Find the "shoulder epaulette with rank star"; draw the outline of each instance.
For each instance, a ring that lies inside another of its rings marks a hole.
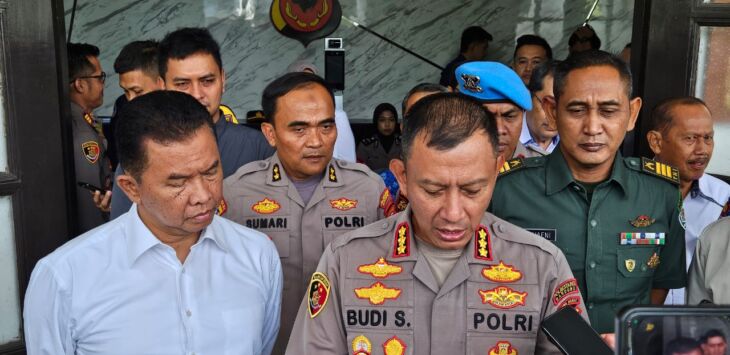
[[[500,176],[505,175],[512,172],[520,169],[524,167],[524,163],[522,158],[516,158],[505,161],[505,162],[501,168],[500,167],[499,174]]]
[[[646,173],[657,176],[664,179],[676,184],[680,184],[679,174],[679,170],[671,166],[648,158],[642,157],[641,160],[642,163],[641,170]]]

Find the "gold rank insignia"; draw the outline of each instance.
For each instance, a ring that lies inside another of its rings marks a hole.
[[[380,199],[379,206],[381,209],[385,209],[390,199],[391,199],[389,190],[386,187],[381,194]]]
[[[507,341],[499,341],[495,346],[491,348],[488,354],[491,355],[518,355],[518,354],[517,350],[513,349],[511,343]]]
[[[264,198],[264,199],[254,204],[251,208],[254,212],[261,214],[270,214],[275,212],[280,209],[280,205],[277,201],[272,199]]]
[[[353,355],[371,355],[372,345],[370,341],[367,337],[363,335],[359,335],[353,339],[352,343]]]
[[[481,296],[481,300],[483,304],[489,304],[500,309],[509,309],[525,305],[525,299],[528,294],[527,292],[519,292],[505,286],[499,286],[490,290],[478,290],[479,295]]]
[[[394,237],[394,244],[393,257],[406,257],[410,255],[410,241],[409,228],[407,223],[403,221],[396,229]]]
[[[274,164],[272,170],[272,181],[275,182],[279,181],[281,180],[281,176],[280,169],[278,164]]]
[[[227,204],[225,201],[225,199],[221,199],[220,203],[219,204],[216,209],[216,213],[218,216],[222,216],[227,210]]]
[[[522,279],[522,272],[516,269],[511,265],[507,265],[500,261],[498,265],[493,265],[489,267],[482,270],[482,275],[487,279],[491,281],[505,283],[513,282]]]
[[[625,265],[626,269],[630,272],[633,272],[635,268],[636,264],[636,263],[635,259],[626,259],[625,261]]]
[[[397,288],[389,288],[380,282],[378,281],[373,284],[369,287],[356,288],[354,291],[357,297],[361,299],[367,299],[371,304],[375,305],[379,305],[383,304],[387,300],[393,300],[398,298],[401,293],[401,290]]]
[[[646,215],[640,215],[633,220],[629,221],[632,226],[639,228],[644,228],[652,225],[655,221],[656,220]]]
[[[342,211],[346,211],[352,209],[356,207],[358,202],[357,200],[352,200],[342,197],[342,198],[334,200],[329,201],[332,208],[337,209]]]
[[[500,176],[519,169],[523,167],[524,166],[522,158],[516,158],[505,161],[502,167],[500,168],[499,173]]]
[[[390,264],[386,262],[384,258],[380,257],[376,263],[372,264],[367,264],[359,266],[358,269],[359,273],[368,274],[376,278],[386,278],[390,275],[394,274],[398,274],[402,272],[402,267],[395,265]]]
[[[392,336],[394,337],[390,338],[383,343],[383,351],[385,355],[401,355],[405,354],[405,351],[407,347],[405,343],[401,339],[396,336]]]
[[[94,164],[98,159],[100,155],[100,149],[98,143],[95,141],[87,141],[82,144],[82,151],[86,159],[89,163]]]
[[[316,317],[324,308],[327,302],[330,292],[330,283],[326,275],[320,272],[315,272],[312,276],[308,289],[308,308],[311,319],[312,318]]]
[[[565,281],[560,284],[556,287],[552,297],[554,305],[558,306],[568,295],[575,293],[579,293],[579,288],[576,279],[572,278]]]
[[[490,239],[490,235],[486,227],[480,225],[475,232],[475,239],[474,246],[475,258],[488,261],[492,260],[491,244]]]
[[[676,184],[679,184],[679,171],[675,168],[666,164],[662,163],[646,158],[642,157],[642,171],[646,172],[653,175],[663,178]]]
[[[329,165],[328,173],[328,177],[330,182],[337,182],[338,180],[335,169],[332,165]]]
[[[655,269],[660,263],[660,259],[657,253],[655,252],[654,252],[647,262],[647,266],[652,269]]]

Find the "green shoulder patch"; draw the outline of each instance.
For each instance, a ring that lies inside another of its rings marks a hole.
[[[522,158],[516,158],[505,161],[503,165],[500,169],[499,172],[499,176],[502,176],[510,173],[520,169],[524,167],[524,162]]]
[[[675,184],[679,184],[680,182],[678,169],[671,166],[648,158],[642,157],[641,160],[641,171],[645,173],[659,177],[669,181]]]

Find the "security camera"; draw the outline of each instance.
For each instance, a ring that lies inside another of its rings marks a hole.
[[[342,38],[325,38],[325,50],[342,50],[343,48],[343,43]]]

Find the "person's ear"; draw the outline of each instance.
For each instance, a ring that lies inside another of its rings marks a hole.
[[[642,106],[642,100],[639,96],[630,101],[629,105],[630,111],[630,119],[628,123],[626,131],[630,131],[634,129],[638,116]]]
[[[654,130],[650,130],[646,135],[649,146],[655,156],[661,154],[662,148],[663,138],[661,132]]]
[[[78,79],[74,79],[70,84],[71,90],[77,94],[81,94],[85,91],[86,87],[86,83],[84,80]]]
[[[157,76],[157,78],[155,82],[155,84],[158,90],[164,90],[165,88],[165,83],[161,76]]]
[[[263,122],[261,125],[261,129],[264,136],[268,142],[272,147],[276,148],[276,140],[275,129],[272,123],[267,122]]]
[[[407,190],[408,190],[406,173],[405,168],[405,162],[400,159],[392,159],[389,164],[389,168],[393,174],[394,174],[399,185],[399,193],[407,198]]]
[[[140,187],[138,181],[133,177],[125,171],[124,173],[116,177],[116,183],[129,199],[133,202],[139,204],[140,200],[140,196],[139,191]]]
[[[225,93],[225,85],[226,79],[225,70],[221,69],[221,73],[222,89],[222,93]]]

